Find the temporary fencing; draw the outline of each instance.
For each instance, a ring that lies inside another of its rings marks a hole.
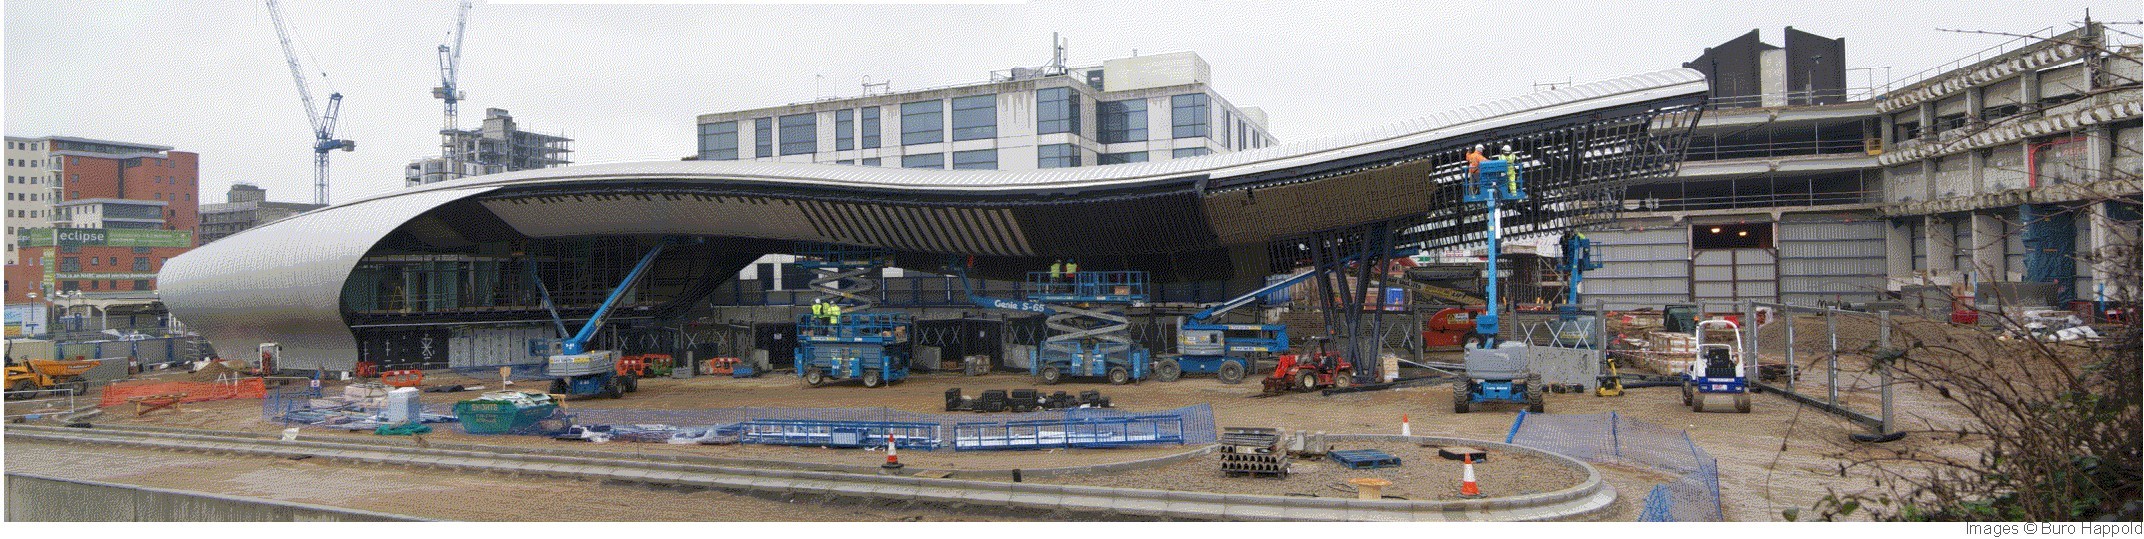
[[[1724,521],[1716,459],[1697,447],[1685,431],[1623,418],[1613,412],[1597,414],[1530,414],[1522,411],[1513,424],[1505,442],[1549,451],[1592,462],[1647,467],[1678,475],[1677,479],[1656,486],[1648,493],[1641,517],[1642,521]]]
[[[104,387],[99,406],[113,406],[127,403],[129,398],[163,395],[186,395],[178,401],[184,403],[235,399],[264,398],[267,392],[264,379],[259,378],[243,378],[230,381],[207,382],[151,381],[117,383]]]

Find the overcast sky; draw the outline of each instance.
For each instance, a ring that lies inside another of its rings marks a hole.
[[[879,6],[478,4],[471,12],[462,67],[462,127],[476,127],[489,107],[509,109],[523,128],[572,137],[575,163],[672,160],[693,154],[695,115],[859,94],[861,77],[891,81],[893,91],[985,80],[991,70],[1046,64],[1051,31],[1064,33],[1074,67],[1139,53],[1194,50],[1209,62],[1216,90],[1239,106],[1262,106],[1283,143],[1532,91],[1534,82],[1589,81],[1680,66],[1709,47],[1755,29],[1776,46],[1784,26],[1846,40],[1849,66],[1902,77],[2007,40],[2003,37],[1940,32],[1940,27],[2022,33],[2080,22],[2087,8],[2099,20],[2138,21],[2138,1],[2036,0],[2032,2],[1922,1],[1731,2],[1715,0],[1426,3],[1340,0],[1308,2],[1142,2],[1039,2],[1009,5],[883,5]],[[7,0],[4,12],[4,132],[16,136],[64,135],[166,145],[201,154],[201,199],[219,203],[234,180],[262,185],[275,200],[310,201],[312,136],[266,10],[259,1],[76,2]],[[333,198],[341,202],[400,188],[408,161],[438,154],[441,103],[429,94],[438,81],[436,50],[453,25],[454,1],[343,2],[284,0],[321,105],[331,89],[345,94],[339,137],[358,141],[355,153],[335,152]],[[1871,72],[1849,71],[1853,86],[1865,84]],[[2134,24],[2113,28],[2143,34]]]

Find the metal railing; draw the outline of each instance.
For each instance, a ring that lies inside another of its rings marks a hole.
[[[1880,154],[1880,139],[1822,140],[1810,140],[1786,142],[1772,142],[1741,144],[1705,144],[1700,137],[1694,137],[1686,152],[1686,161],[1700,161],[1732,159],[1784,157],[1831,154],[1872,155],[1871,149],[1875,147]]]
[[[1880,97],[1889,88],[1869,87],[1851,87],[1847,88],[1775,92],[1753,95],[1713,97],[1707,100],[1706,109],[1713,110],[1786,106],[1804,106],[1824,104],[1840,104],[1850,102],[1872,100]],[[1776,100],[1779,104],[1767,105],[1767,100]],[[1822,104],[1818,101],[1829,101]]]
[[[1873,203],[1881,201],[1881,191],[1870,190],[1793,193],[1776,193],[1757,195],[1733,195],[1702,197],[1677,197],[1669,198],[1651,197],[1626,199],[1625,206],[1626,211],[1679,211],[1841,205]]]
[[[1882,85],[1882,93],[1887,93],[1891,90],[1911,85],[1949,71],[1979,63],[1993,57],[2000,56],[2025,45],[2054,38],[2062,32],[2056,31],[2056,26],[2048,26],[1958,58],[1943,64],[1895,78]]]
[[[68,387],[37,390],[16,390],[4,391],[4,404],[0,404],[0,408],[4,408],[4,415],[7,420],[36,420],[47,416],[58,417],[68,416],[85,410],[78,402],[79,395],[76,388]],[[54,392],[63,393],[61,397],[38,398]],[[87,408],[95,408],[94,403]],[[56,409],[53,405],[61,406]]]

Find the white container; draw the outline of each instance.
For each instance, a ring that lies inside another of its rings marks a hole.
[[[397,424],[413,422],[421,419],[420,391],[412,386],[393,390],[388,393],[384,414],[389,423]]]

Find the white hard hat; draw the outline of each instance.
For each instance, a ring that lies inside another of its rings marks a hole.
[[[1474,145],[1474,150],[1478,152],[1485,150],[1485,145],[1481,144]]]
[[[1507,144],[1501,145],[1501,151],[1507,153],[1512,151],[1512,147]]]

